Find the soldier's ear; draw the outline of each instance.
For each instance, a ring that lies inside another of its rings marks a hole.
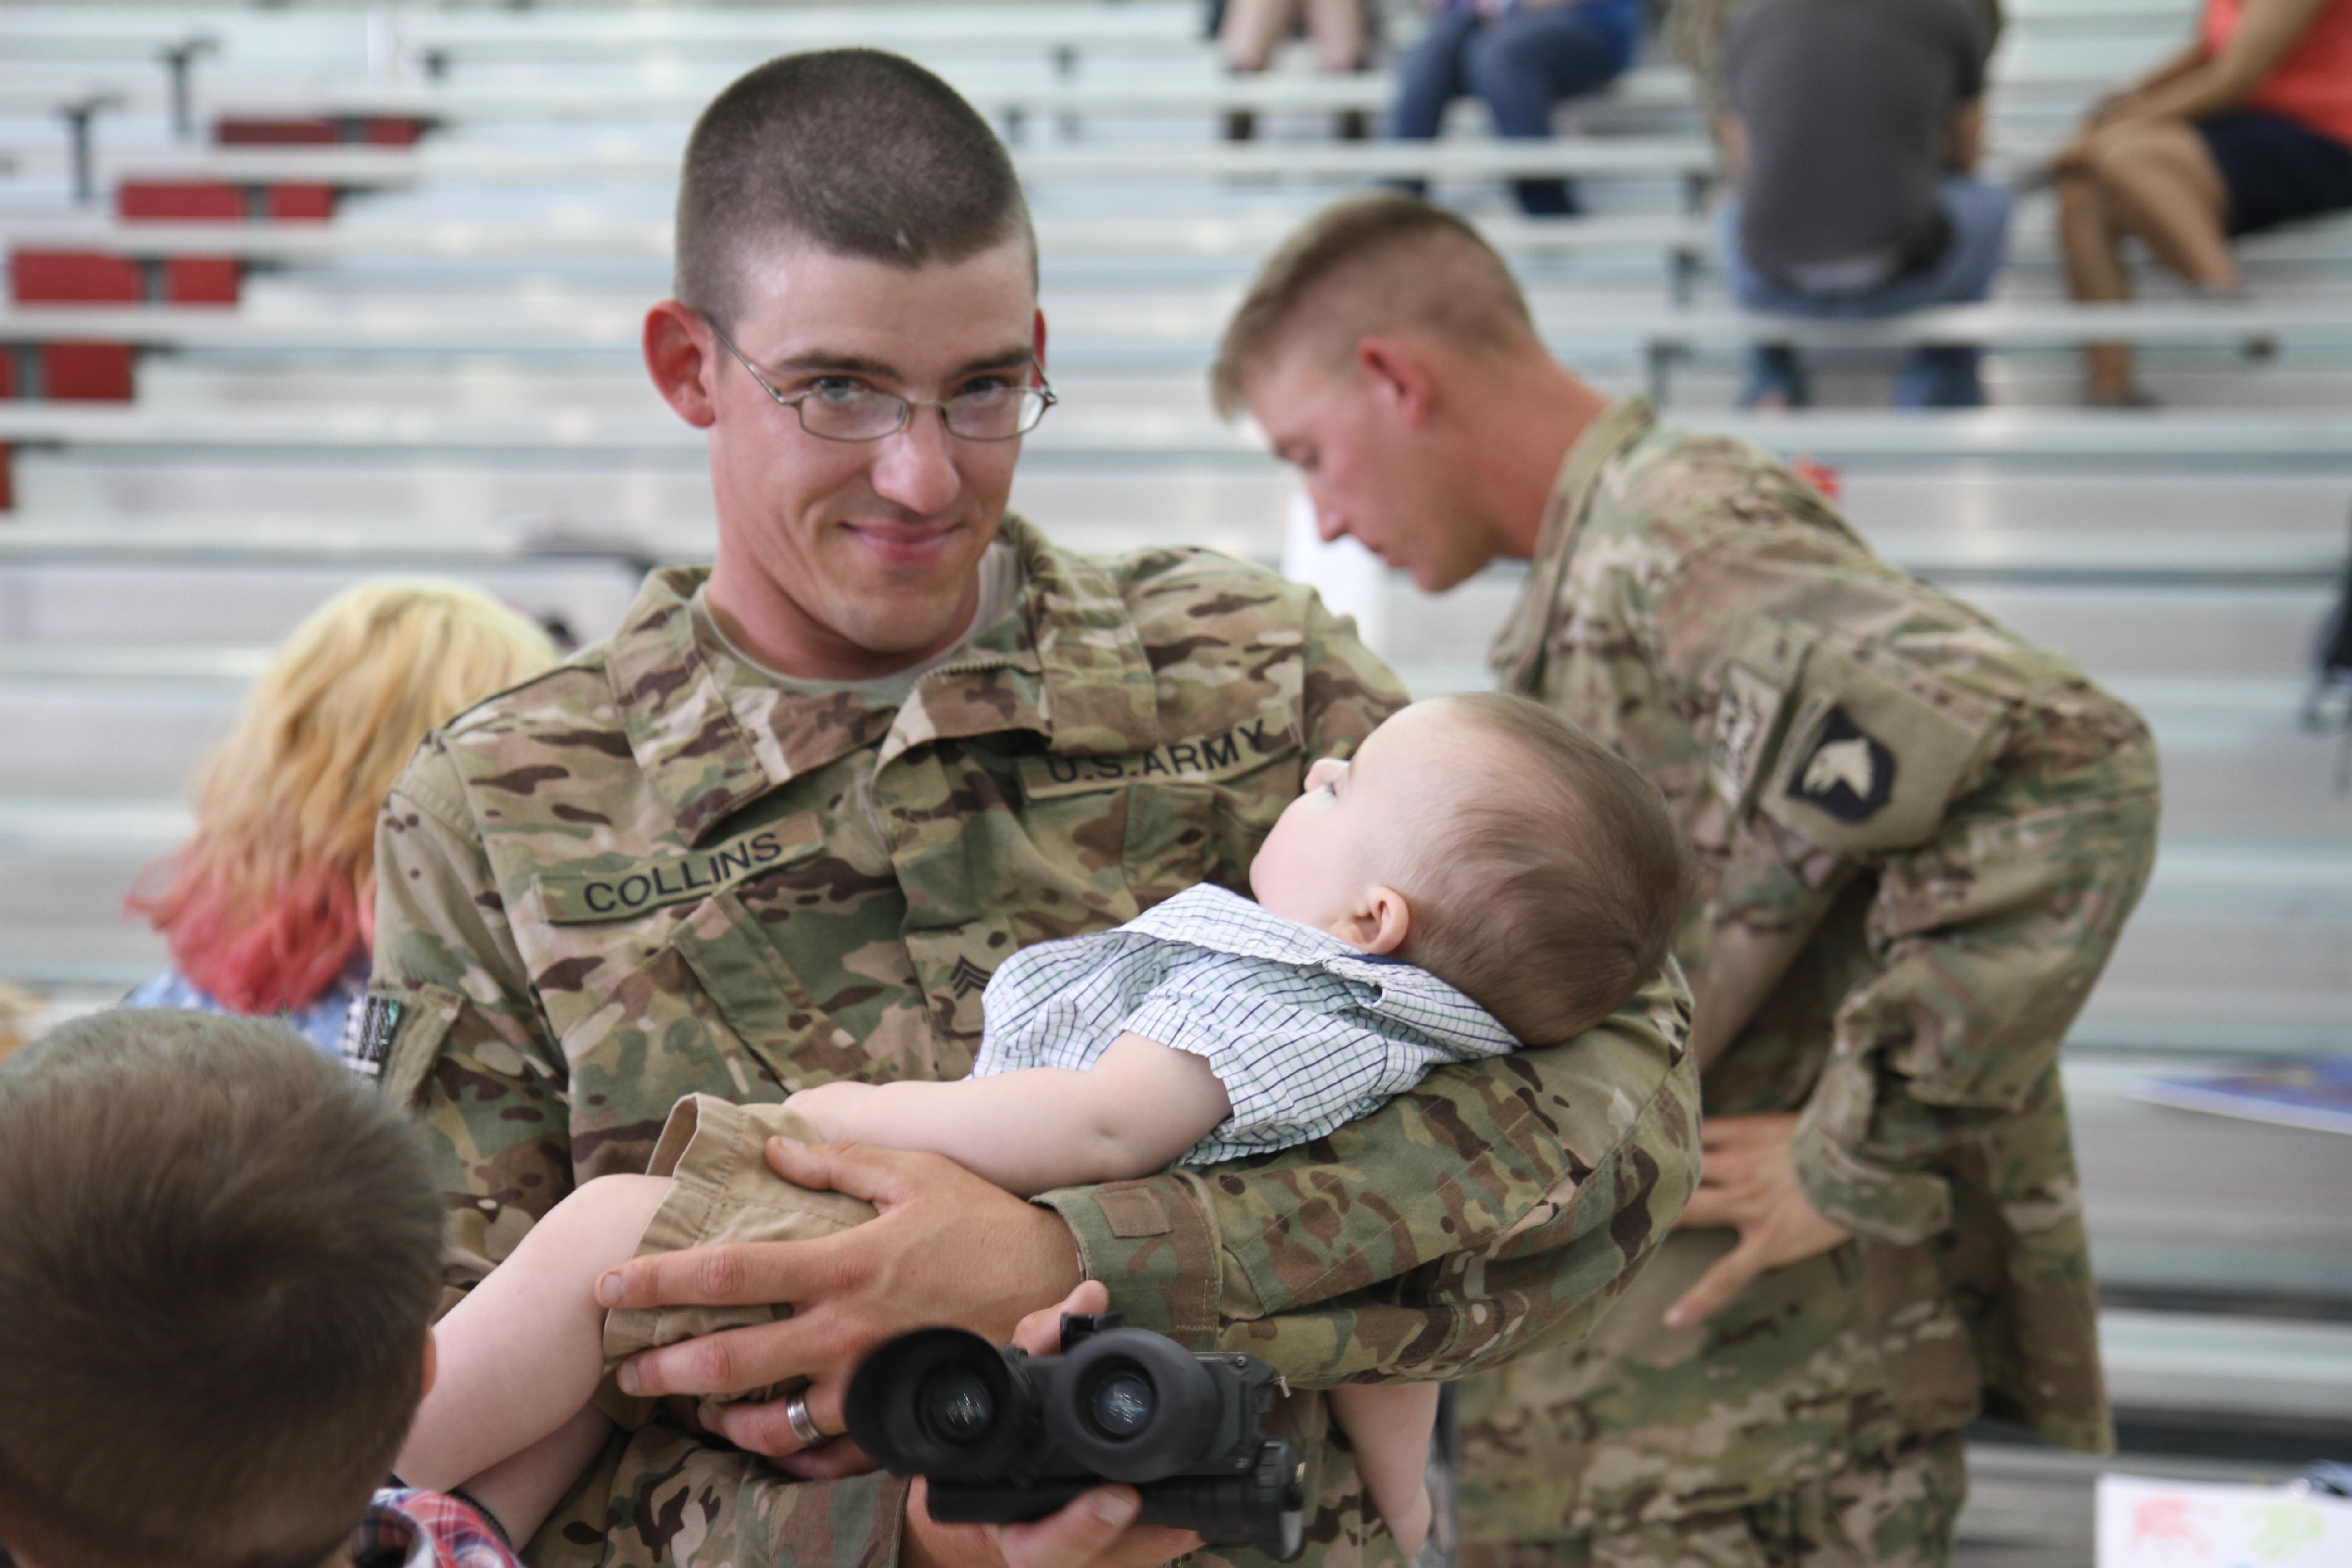
[[[1356,351],[1357,364],[1374,403],[1408,428],[1418,430],[1428,424],[1438,405],[1438,389],[1434,364],[1419,344],[1402,339],[1374,336],[1360,340]]]
[[[714,375],[719,369],[717,356],[723,353],[705,321],[691,309],[675,300],[664,300],[650,308],[643,329],[642,348],[645,362],[657,391],[683,421],[699,429],[716,422]]]

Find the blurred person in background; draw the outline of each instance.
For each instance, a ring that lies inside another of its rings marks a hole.
[[[2207,0],[2197,40],[2131,88],[2103,101],[2052,166],[2060,199],[2060,234],[2071,291],[2078,301],[2114,301],[2131,298],[2131,282],[2121,256],[2124,237],[2137,236],[2160,262],[2202,294],[2230,298],[2242,289],[2229,239],[2352,205],[2352,0]],[[2093,405],[2130,406],[2154,402],[2135,382],[2132,348],[2122,342],[2085,346],[2086,397]]]
[[[1220,0],[1212,6],[1211,29],[1225,68],[1238,75],[1253,75],[1265,71],[1281,42],[1303,29],[1312,45],[1319,68],[1327,72],[1358,72],[1370,65],[1374,24],[1366,0]],[[1227,112],[1224,130],[1227,140],[1246,141],[1255,134],[1256,116],[1251,110],[1238,109]],[[1370,130],[1364,111],[1346,109],[1338,114],[1336,131],[1342,140],[1364,140]]]
[[[2001,260],[2011,203],[2008,192],[1974,176],[1982,142],[1986,59],[1990,41],[1982,7],[1969,0],[1752,0],[1732,23],[1726,55],[1727,109],[1717,128],[1738,190],[1718,210],[1718,247],[1732,295],[1748,309],[1808,318],[1881,318],[1931,305],[1984,300]],[[1985,401],[1975,346],[1923,345],[1909,352],[1896,378],[1895,401],[1905,406],[1975,406]],[[1793,408],[1811,402],[1803,364],[1792,346],[1771,343],[1752,350],[1742,405]]]
[[[1690,70],[1710,127],[1719,135],[1725,117],[1730,112],[1727,79],[1726,44],[1733,22],[1753,0],[1668,0],[1661,32],[1673,56]],[[1988,58],[1999,39],[2005,21],[2001,0],[1966,0],[1982,28]]]
[[[1400,61],[1398,98],[1391,111],[1390,133],[1402,141],[1435,139],[1450,100],[1469,94],[1485,102],[1499,136],[1539,140],[1552,135],[1551,114],[1558,102],[1600,91],[1629,68],[1639,46],[1640,0],[1430,0],[1433,15],[1427,30]],[[1580,210],[1572,186],[1561,178],[1524,178],[1513,182],[1520,207],[1530,216],[1566,216]]]
[[[143,875],[127,904],[168,937],[173,968],[134,990],[124,1005],[279,1017],[325,1052],[339,1049],[351,1005],[364,992],[372,950],[376,818],[391,784],[425,734],[485,698],[545,669],[558,656],[546,633],[524,616],[470,589],[429,582],[362,584],[327,603],[299,626],[262,677],[235,730],[203,763],[192,784],[197,829],[187,844]]]

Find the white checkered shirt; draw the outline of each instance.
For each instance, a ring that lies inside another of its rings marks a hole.
[[[1373,956],[1213,885],[1202,883],[1112,931],[1027,947],[1003,962],[983,994],[984,1037],[971,1073],[976,1077],[1030,1068],[1087,1068],[1123,1030],[1205,1058],[1232,1101],[1232,1115],[1179,1162],[1199,1166],[1306,1142],[1373,1110],[1441,1065],[1509,1053],[1520,1045],[1491,1014],[1456,988],[1415,964]]]

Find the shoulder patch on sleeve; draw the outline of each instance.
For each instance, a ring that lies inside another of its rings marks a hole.
[[[1885,807],[1892,798],[1896,763],[1891,750],[1859,727],[1843,706],[1832,705],[1827,711],[1810,751],[1790,773],[1788,793],[1849,824],[1862,824]]]
[[[1759,772],[1769,768],[1789,704],[1788,700],[1812,639],[1809,635],[1774,621],[1762,621],[1745,637],[1724,672],[1707,752],[1707,773],[1716,794],[1735,815],[1744,810],[1752,797]]]
[[[1801,679],[1789,696],[1796,707],[1769,773],[1757,795],[1756,806],[1828,850],[1860,853],[1909,847],[1933,837],[1949,803],[1979,762],[1999,724],[1999,705],[1937,682],[1932,676],[1877,649],[1846,649],[1821,640],[1810,650]]]
[[[1750,669],[1736,664],[1726,671],[1708,752],[1708,771],[1718,797],[1736,811],[1744,805],[1749,786],[1783,706],[1781,691]]]
[[[436,985],[409,984],[399,995],[386,995],[373,989],[349,1015],[341,1044],[341,1059],[354,1074],[375,1084],[394,1101],[405,1105],[416,1096],[464,1000],[458,993]]]
[[[348,1011],[341,1044],[341,1055],[345,1066],[359,1076],[372,1082],[380,1082],[404,1004],[395,999],[369,995],[362,997],[359,1005]]]

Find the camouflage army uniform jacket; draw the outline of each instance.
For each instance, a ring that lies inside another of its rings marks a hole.
[[[1797,1111],[1796,1173],[1813,1206],[1854,1232],[1856,1242],[1761,1277],[1710,1321],[1669,1334],[1659,1314],[1730,1241],[1725,1230],[1678,1235],[1594,1337],[1465,1389],[1466,1532],[1477,1539],[1552,1540],[1742,1507],[1834,1470],[1847,1458],[1989,1414],[2093,1451],[2112,1440],[2097,1354],[2094,1290],[2055,1058],[2150,868],[2158,800],[2154,746],[2137,714],[2095,688],[2065,657],[2030,647],[1968,607],[1875,559],[1818,492],[1753,446],[1664,430],[1638,398],[1596,420],[1564,461],[1523,601],[1495,647],[1497,677],[1600,734],[1658,785],[1700,855],[1703,884],[1679,947],[1696,992],[1738,991],[1747,963],[1764,998],[1702,1080],[1707,1114]],[[1796,954],[1772,979],[1750,938]]]
[[[614,637],[431,736],[391,795],[380,831],[377,968],[362,1044],[390,1090],[415,1103],[446,1186],[460,1285],[494,1265],[578,1180],[643,1168],[670,1105],[697,1090],[755,1103],[835,1079],[957,1078],[971,1067],[987,975],[1016,946],[1111,927],[1203,879],[1242,890],[1254,852],[1318,754],[1347,752],[1403,700],[1391,677],[1307,590],[1223,555],[1169,550],[1102,562],[1060,552],[1010,518],[1025,579],[1016,608],[894,710],[869,710],[856,694],[791,692],[739,667],[690,609],[698,572],[656,573]],[[1308,1145],[1246,1163],[1047,1194],[1119,1311],[1196,1346],[1256,1352],[1306,1389],[1357,1379],[1442,1377],[1583,1332],[1670,1224],[1696,1182],[1696,1079],[1683,1052],[1689,997],[1671,966],[1609,1023],[1567,1044],[1438,1071],[1377,1113]],[[886,1563],[894,1559],[905,1484],[882,1477],[798,1484],[660,1420],[616,1442],[526,1553],[534,1564]],[[1301,1392],[1280,1413],[1312,1459],[1310,1554],[1337,1567],[1396,1554],[1387,1532],[1369,1531],[1346,1450],[1326,1446],[1324,1400]]]

